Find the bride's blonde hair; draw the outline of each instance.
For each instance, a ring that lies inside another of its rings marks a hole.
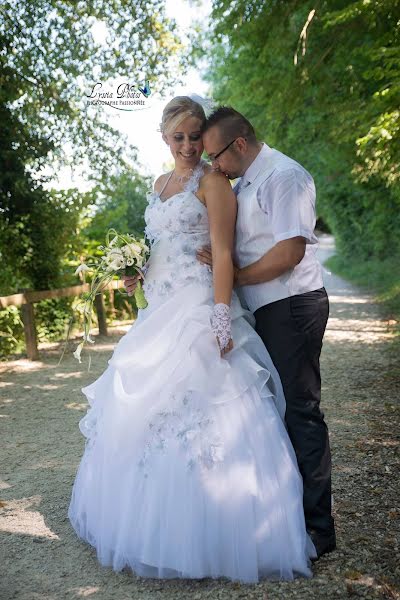
[[[160,130],[162,134],[167,134],[175,130],[178,125],[185,119],[188,117],[197,117],[201,122],[201,127],[206,123],[206,116],[203,107],[197,102],[188,96],[177,96],[170,101],[165,107],[162,114],[162,120],[160,124]]]

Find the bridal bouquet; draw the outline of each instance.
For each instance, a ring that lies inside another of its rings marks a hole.
[[[83,340],[77,347],[73,354],[81,362],[81,353],[85,342],[95,343],[90,337],[93,304],[96,296],[115,276],[140,274],[144,279],[145,264],[148,258],[149,248],[145,243],[144,239],[139,240],[129,234],[119,234],[112,227],[107,233],[105,245],[98,248],[104,252],[100,258],[94,258],[93,262],[80,264],[75,272],[76,276],[79,272],[93,271],[89,292],[82,293],[82,299],[77,308],[83,314],[84,326],[84,333]],[[140,281],[138,281],[134,295],[137,307],[141,309],[146,308],[147,302]],[[118,290],[124,295],[129,295],[121,290]]]

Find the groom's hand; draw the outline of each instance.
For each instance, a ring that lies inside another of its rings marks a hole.
[[[201,263],[210,266],[212,269],[212,254],[211,249],[208,245],[199,249],[196,254],[197,258]]]
[[[212,269],[213,264],[212,259],[212,255],[211,248],[210,246],[206,246],[199,249],[196,254],[197,259],[203,264],[207,265]],[[237,278],[239,270],[238,266],[233,265],[234,271],[234,283],[237,283]]]

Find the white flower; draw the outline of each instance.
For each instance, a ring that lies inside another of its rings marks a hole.
[[[107,254],[106,261],[108,264],[107,270],[117,270],[125,267],[125,259],[123,255],[122,250],[116,247]]]
[[[134,264],[134,260],[131,258],[127,258],[126,262],[127,266],[130,266]]]
[[[81,342],[77,347],[73,354],[74,357],[79,360],[79,363],[81,363],[81,354],[83,346],[83,342]]]
[[[94,341],[90,336],[90,332],[88,335],[84,337],[84,340],[91,343],[95,343],[95,339]]]
[[[107,266],[107,271],[118,270],[124,268],[125,268],[126,264],[125,260],[123,258],[121,259],[117,258]]]
[[[75,275],[77,275],[81,272],[91,271],[90,270],[90,268],[84,263],[83,263],[79,265],[75,272]]]
[[[131,256],[132,254],[131,249],[129,245],[126,245],[121,248],[121,249],[123,253],[127,256]]]
[[[116,257],[120,257],[119,258],[123,257],[123,253],[121,249],[119,248],[113,248],[107,253],[107,257],[108,261],[112,262]]]
[[[140,255],[142,251],[142,246],[137,243],[130,243],[129,245],[130,249],[133,254],[138,254]]]

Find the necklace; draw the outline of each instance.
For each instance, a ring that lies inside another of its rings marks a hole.
[[[180,184],[182,184],[186,181],[184,180],[189,180],[193,175],[194,171],[195,170],[191,168],[189,169],[190,173],[189,175],[182,175],[180,176],[176,174],[175,169],[174,169],[172,173],[173,175],[173,179],[179,183]]]

